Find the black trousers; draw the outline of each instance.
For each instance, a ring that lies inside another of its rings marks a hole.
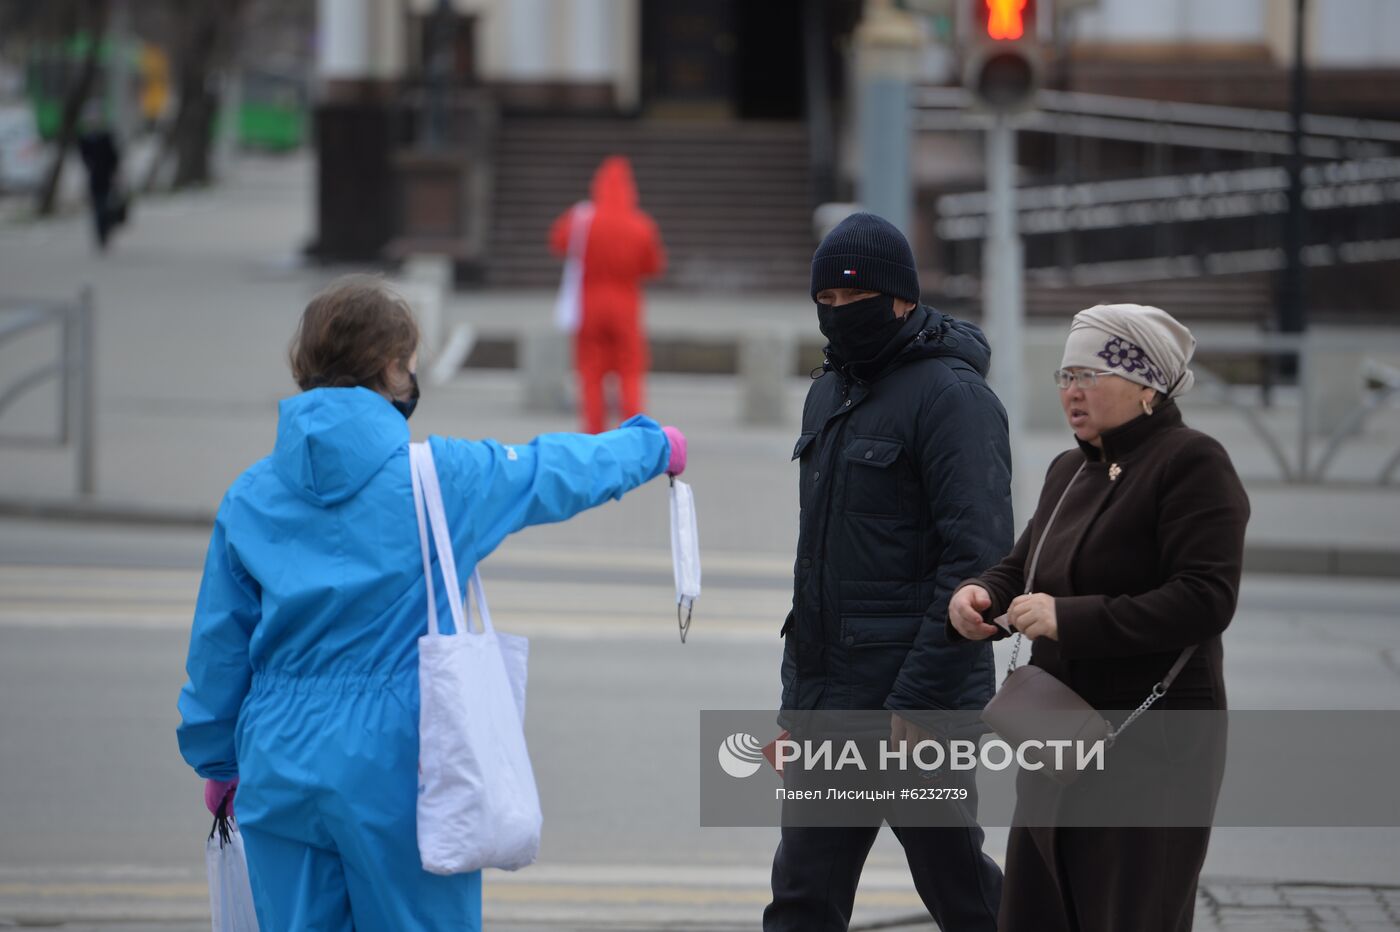
[[[773,899],[762,917],[764,932],[844,932],[848,928],[860,874],[880,827],[783,827],[771,874]],[[982,852],[983,832],[974,821],[963,827],[891,827],[904,849],[918,895],[943,932],[995,932],[1002,885],[1002,871]]]
[[[113,190],[110,180],[90,183],[90,211],[93,221],[94,234],[99,248],[105,249],[115,224],[111,206]]]

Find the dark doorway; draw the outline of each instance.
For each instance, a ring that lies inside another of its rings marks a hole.
[[[746,119],[796,120],[802,118],[804,110],[803,0],[765,0],[737,3],[738,69],[737,91],[739,116]]]
[[[726,119],[800,119],[804,112],[802,0],[642,0],[642,102],[649,115]]]
[[[651,115],[725,118],[737,115],[735,105],[736,3],[731,0],[642,0],[642,89],[644,106]]]

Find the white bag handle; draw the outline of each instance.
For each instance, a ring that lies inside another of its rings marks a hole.
[[[593,217],[594,209],[592,202],[586,200],[578,202],[575,206],[575,212],[571,220],[571,226],[568,247],[568,258],[580,261],[584,258],[588,234]]]
[[[571,334],[578,331],[582,318],[581,293],[583,274],[583,260],[594,211],[592,203],[588,201],[581,201],[573,207],[567,253],[555,305],[555,322],[560,331]]]
[[[444,502],[429,442],[410,443],[410,459],[413,489],[428,596],[429,634],[440,635],[435,599],[428,539],[428,525],[432,530],[433,543],[436,548],[444,584],[448,590],[453,623],[457,633],[475,634],[494,630],[478,570],[474,570],[468,586],[468,597],[475,596],[481,620],[481,632],[473,631],[469,600],[464,603],[457,573],[452,543],[446,519]]]

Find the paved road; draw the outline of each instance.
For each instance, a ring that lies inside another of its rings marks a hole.
[[[784,610],[786,561],[774,555],[713,552],[700,619],[684,647],[675,636],[666,556],[653,551],[552,547],[547,534],[533,531],[505,546],[485,567],[500,621],[534,639],[529,730],[549,822],[540,864],[516,875],[493,874],[488,883],[488,914],[498,921],[649,928],[685,919],[709,928],[750,926],[762,905],[774,830],[725,830],[697,828],[697,709],[768,707],[774,700],[778,645],[772,623]],[[144,531],[132,547],[120,529],[0,522],[0,894],[0,917],[189,919],[202,914],[204,890],[198,852],[206,826],[195,781],[179,761],[173,743],[174,710],[203,541],[196,532]],[[1247,581],[1243,608],[1228,640],[1229,680],[1237,707],[1400,708],[1400,634],[1392,614],[1400,586],[1257,577]],[[1209,876],[1250,881],[1322,881],[1371,884],[1395,881],[1400,830],[1307,831],[1254,829],[1219,832],[1207,868]],[[907,916],[918,909],[896,845],[885,837],[873,854],[857,917],[866,922]],[[115,566],[135,552],[147,566]],[[999,855],[1004,834],[992,831],[990,849]]]

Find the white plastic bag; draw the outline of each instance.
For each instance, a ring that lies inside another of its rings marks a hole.
[[[441,492],[429,444],[410,444],[413,485],[428,596],[428,634],[419,639],[420,713],[420,759],[417,816],[418,845],[423,869],[436,874],[463,873],[490,867],[515,870],[534,862],[538,852],[543,817],[523,731],[528,640],[495,632],[478,574],[474,572],[470,584],[480,613],[481,631],[472,630],[469,611],[464,612]],[[446,636],[439,631],[428,539],[429,527],[452,610],[455,633]]]
[[[555,303],[555,323],[558,329],[567,334],[576,333],[581,323],[582,307],[583,258],[593,215],[593,204],[584,200],[575,205],[572,214],[568,250]]]
[[[672,479],[670,498],[671,538],[678,618],[681,641],[685,642],[688,633],[694,603],[701,593],[701,573],[698,534],[693,492],[688,484],[678,479]]]
[[[242,839],[236,825],[226,819],[217,818],[206,845],[206,865],[208,878],[213,932],[259,932]]]

